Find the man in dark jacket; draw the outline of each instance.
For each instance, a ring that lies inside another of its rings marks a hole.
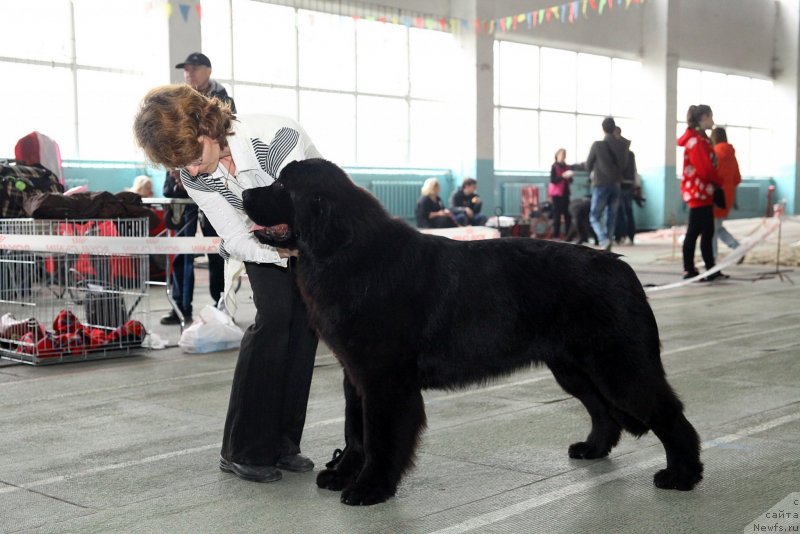
[[[617,221],[615,227],[615,242],[619,244],[623,243],[626,238],[630,240],[630,244],[634,244],[635,230],[635,223],[633,209],[633,205],[635,194],[635,190],[638,185],[637,180],[637,170],[634,152],[629,150],[627,162],[623,175],[623,179],[621,183],[620,205],[617,214]],[[625,141],[630,148],[630,141],[621,136],[621,129],[618,125],[614,131],[614,136]]]
[[[451,195],[450,202],[450,210],[458,224],[462,226],[470,225],[481,226],[485,224],[487,220],[487,216],[481,213],[482,202],[476,192],[477,182],[474,178],[465,178],[462,183],[462,187],[458,189]]]
[[[625,140],[616,138],[613,134],[616,125],[613,117],[606,117],[601,124],[605,135],[603,140],[594,142],[586,162],[586,167],[592,177],[593,190],[591,203],[590,222],[599,242],[600,247],[610,250],[615,228],[617,210],[619,206],[621,185],[628,160],[628,144]],[[605,212],[605,225],[601,221]]]
[[[211,63],[208,57],[201,53],[197,52],[193,52],[187,57],[185,61],[176,65],[175,68],[184,69],[184,77],[186,84],[208,97],[216,97],[224,102],[229,103],[233,112],[236,113],[236,109],[235,104],[232,98],[228,96],[226,89],[218,82],[210,78],[212,72]]]
[[[175,68],[183,68],[185,83],[208,97],[215,97],[229,104],[233,113],[237,112],[234,100],[228,95],[224,86],[218,82],[210,78],[212,72],[211,63],[207,56],[198,52],[192,52],[183,63],[176,64]],[[214,303],[218,304],[224,289],[224,259],[218,254],[208,254],[209,286],[210,294]],[[217,236],[217,233],[202,211],[197,215],[203,236]]]

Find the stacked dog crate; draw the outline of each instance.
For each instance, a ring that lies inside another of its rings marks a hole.
[[[57,240],[46,252],[29,250],[41,247],[19,246],[3,248],[0,242],[0,356],[7,359],[38,365],[124,356],[139,350],[145,337],[149,306],[147,286],[149,264],[147,255],[114,255],[90,250],[83,253],[64,253]],[[147,219],[70,220],[0,219],[0,236],[24,236],[32,241],[40,237],[59,236],[78,244],[86,236],[121,237],[148,237]]]

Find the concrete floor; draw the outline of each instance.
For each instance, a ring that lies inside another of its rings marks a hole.
[[[428,423],[416,467],[403,481],[395,499],[366,509],[342,506],[338,494],[316,488],[315,473],[343,443],[343,405],[340,367],[325,347],[319,348],[302,450],[319,465],[314,474],[285,473],[282,481],[269,484],[249,483],[219,471],[216,464],[236,351],[191,356],[172,348],[121,359],[39,367],[0,362],[0,532],[300,532],[304,533],[419,532],[487,532],[496,533],[613,532],[754,532],[744,528],[792,492],[800,492],[800,286],[775,277],[755,280],[775,267],[747,264],[728,269],[731,280],[651,293],[651,302],[660,326],[666,370],[704,442],[705,479],[693,493],[656,490],[651,475],[664,465],[663,449],[654,437],[624,438],[608,460],[577,461],[567,458],[567,445],[584,438],[590,423],[583,407],[559,388],[547,370],[524,371],[484,388],[425,394]],[[680,269],[669,241],[654,239],[632,247],[618,247],[646,284],[664,284],[678,280]],[[254,312],[245,287],[237,320],[244,325]],[[167,309],[161,292],[154,290],[151,302],[153,322]],[[800,224],[783,232],[786,244],[800,239]],[[178,327],[153,327],[174,344]],[[205,292],[200,282],[195,303],[202,304]],[[800,272],[789,273],[800,284]]]

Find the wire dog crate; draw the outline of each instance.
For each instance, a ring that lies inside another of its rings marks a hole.
[[[23,250],[0,250],[0,357],[36,365],[126,356],[140,348],[145,337],[149,308],[147,285],[149,264],[147,255],[129,256],[87,253],[34,252]],[[0,219],[0,235],[71,236],[80,241],[80,236],[131,237],[148,237],[148,219],[76,220]]]

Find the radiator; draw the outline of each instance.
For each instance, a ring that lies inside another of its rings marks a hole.
[[[393,216],[413,220],[415,215],[415,208],[417,201],[421,195],[421,188],[424,181],[372,181],[370,184],[370,189],[373,194]]]

